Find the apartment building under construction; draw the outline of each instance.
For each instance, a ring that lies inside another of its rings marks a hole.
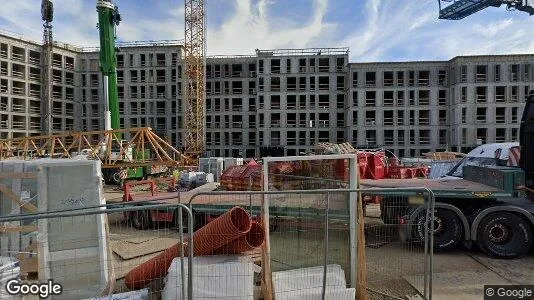
[[[534,55],[457,56],[449,61],[388,62],[365,63],[349,62],[349,48],[322,48],[318,49],[256,50],[254,55],[208,57],[206,64],[206,145],[209,155],[255,157],[270,155],[297,155],[311,149],[318,142],[350,142],[355,146],[365,148],[384,147],[401,156],[418,156],[427,151],[442,150],[462,151],[481,143],[513,141],[518,139],[519,120],[528,91],[534,88]],[[183,76],[182,45],[175,41],[121,43],[118,58],[118,76],[121,123],[123,127],[151,127],[178,147],[183,147]],[[0,38],[0,139],[42,134],[43,112],[42,100],[43,70],[42,47],[39,43],[3,33]],[[81,48],[55,43],[52,59],[52,100],[53,132],[75,130],[86,131],[103,129],[104,119],[103,91],[97,48]]]

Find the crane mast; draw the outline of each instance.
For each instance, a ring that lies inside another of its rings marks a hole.
[[[96,5],[99,19],[98,25],[100,40],[100,69],[102,73],[103,80],[105,111],[105,130],[120,129],[120,122],[116,67],[117,67],[115,40],[116,39],[115,26],[120,24],[121,18],[117,6],[114,5],[111,0],[98,0]]]
[[[42,127],[44,132],[49,135],[52,134],[53,125],[52,106],[52,91],[51,84],[52,70],[53,40],[52,28],[53,12],[53,3],[49,0],[42,0],[41,9],[42,20],[44,21],[43,26],[43,46],[42,50],[43,62],[43,80],[42,109],[44,116],[42,120]]]
[[[192,159],[196,159],[203,155],[205,150],[205,77],[206,27],[205,0],[185,0],[185,41],[184,46],[185,78],[185,82],[184,86],[185,90],[185,114],[184,118],[185,124],[185,155]]]

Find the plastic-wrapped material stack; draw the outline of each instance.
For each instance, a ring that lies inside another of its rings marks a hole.
[[[63,290],[62,294],[53,297],[53,299],[80,299],[93,297],[100,294],[106,286],[110,277],[110,261],[105,226],[105,214],[92,214],[94,215],[44,219],[38,219],[38,238],[39,280],[53,279],[62,284]],[[92,207],[105,204],[101,182],[101,167],[99,161],[67,160],[54,159],[38,164],[38,208],[40,212],[71,209],[76,210],[81,210],[85,207]]]
[[[322,299],[322,291],[324,266],[315,267],[296,269],[285,271],[275,272],[272,274],[273,288],[275,295],[275,299],[280,300],[318,300]],[[346,281],[344,272],[340,265],[328,265],[326,274],[327,278],[326,283],[326,299],[345,300],[351,300],[355,299],[355,288],[346,288]]]
[[[127,292],[123,293],[110,295],[97,298],[85,299],[88,300],[149,300],[148,289],[141,289],[143,290]]]
[[[211,173],[214,174],[214,180],[219,183],[219,179],[224,169],[223,170],[224,164],[224,158],[220,157],[211,157],[209,158],[200,158],[199,161],[199,171],[207,173]]]
[[[250,300],[254,298],[254,265],[248,256],[232,255],[218,255],[216,256],[201,256],[193,258],[194,273],[193,274],[193,299],[215,299]],[[186,294],[182,294],[181,258],[175,258],[170,266],[165,282],[165,286],[162,292],[162,300],[187,299],[187,279],[188,272],[187,259],[184,259],[185,281],[184,289]]]
[[[6,290],[6,285],[8,281],[14,279],[18,279],[20,275],[20,268],[19,263],[17,260],[10,257],[0,257],[0,299],[10,299],[15,298],[8,294]]]
[[[228,169],[229,167],[237,165],[238,166],[243,165],[243,158],[224,158],[224,171]]]

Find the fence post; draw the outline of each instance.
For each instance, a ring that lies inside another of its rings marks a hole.
[[[357,243],[357,209],[356,211],[357,203],[357,194],[354,192],[349,192],[349,219],[350,227],[349,225],[350,243],[350,272],[351,276],[350,281],[350,286],[356,288],[357,286]],[[349,185],[349,189],[354,190],[358,189],[358,167],[356,158],[356,154],[354,158],[350,159],[350,163],[349,170],[350,174]]]
[[[324,264],[323,277],[322,298],[324,300],[326,299],[326,291],[327,279],[328,247],[328,241],[329,233],[328,235],[329,227],[328,221],[329,219],[329,209],[330,195],[329,191],[326,195],[327,200],[326,198],[325,217],[325,235],[324,240],[325,238],[324,251]]]
[[[272,278],[271,268],[270,245],[270,234],[269,211],[269,196],[263,193],[262,200],[262,205],[261,214],[262,224],[264,228],[265,238],[265,242],[262,248],[262,283],[264,295],[264,299],[273,299]],[[264,157],[263,162],[263,191],[269,191],[268,167],[269,159]]]

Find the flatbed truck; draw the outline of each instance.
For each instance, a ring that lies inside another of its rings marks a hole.
[[[462,242],[468,247],[475,245],[491,256],[502,258],[515,258],[526,254],[531,250],[533,242],[534,218],[534,91],[531,91],[527,100],[521,121],[520,132],[520,156],[519,167],[491,166],[493,167],[471,166],[464,167],[464,179],[448,179],[426,180],[419,179],[362,181],[362,186],[367,188],[424,187],[432,190],[435,196],[434,220],[428,220],[434,222],[434,250],[440,251],[453,249]],[[401,234],[405,239],[423,239],[423,227],[427,223],[421,205],[410,200],[410,197],[399,194],[385,197],[381,202],[381,217],[385,224],[399,224]]]

